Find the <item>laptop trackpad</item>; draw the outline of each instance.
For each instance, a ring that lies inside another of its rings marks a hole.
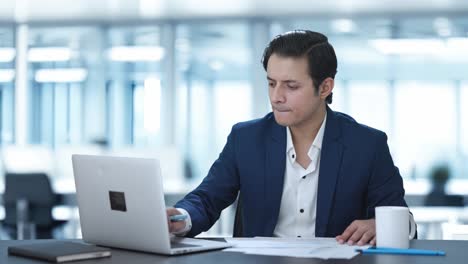
[[[175,242],[171,242],[171,248],[174,249],[183,248],[196,247],[200,247],[200,245],[196,245],[183,243]]]

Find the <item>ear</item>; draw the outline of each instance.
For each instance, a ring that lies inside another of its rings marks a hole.
[[[334,86],[334,79],[330,77],[327,77],[321,84],[319,90],[319,95],[321,99],[325,100],[327,96],[331,94],[333,90]]]

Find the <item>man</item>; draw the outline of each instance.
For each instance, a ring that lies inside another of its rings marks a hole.
[[[309,31],[293,31],[278,36],[269,43],[264,52],[263,65],[267,73],[270,100],[273,112],[260,119],[236,124],[228,137],[226,145],[201,184],[172,208],[167,209],[168,216],[180,214],[188,215],[188,220],[180,222],[168,222],[171,232],[180,235],[194,236],[209,229],[219,217],[222,210],[234,202],[240,191],[242,199],[243,235],[248,237],[257,236],[301,237],[335,237],[341,243],[358,244],[375,243],[375,230],[374,207],[379,206],[406,206],[402,179],[390,156],[386,135],[382,132],[360,124],[347,115],[333,111],[326,105],[331,103],[337,64],[336,56],[333,48],[324,35]]]

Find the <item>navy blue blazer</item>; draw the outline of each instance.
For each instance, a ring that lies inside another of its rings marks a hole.
[[[209,229],[218,219],[222,210],[234,202],[240,190],[242,194],[243,218],[243,228],[244,236],[272,236],[277,222],[282,194],[286,162],[286,127],[277,124],[271,112],[263,118],[234,125],[223,150],[200,185],[174,206],[187,210],[192,220],[192,230],[186,235],[193,236]],[[316,237],[333,237],[342,233],[352,221],[360,219],[369,219],[374,217],[374,207],[379,206],[405,206],[403,182],[398,170],[394,165],[387,143],[387,137],[385,133],[358,123],[348,115],[333,111],[327,107],[327,119],[321,152],[316,215]]]

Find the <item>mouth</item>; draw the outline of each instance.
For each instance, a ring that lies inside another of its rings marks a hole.
[[[274,111],[283,113],[286,112],[290,112],[290,109],[282,108],[273,107],[273,109]]]

